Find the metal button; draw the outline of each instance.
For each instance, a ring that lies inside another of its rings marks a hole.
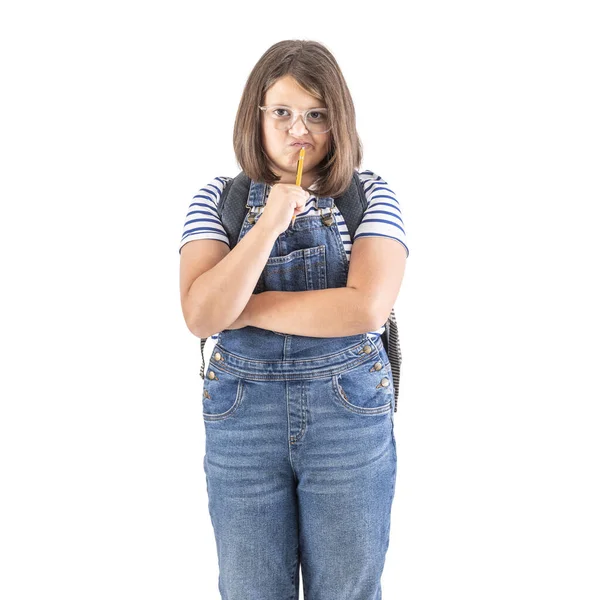
[[[204,397],[207,398],[209,397],[209,395],[207,390],[204,390]]]
[[[216,377],[214,372],[213,371],[209,371],[208,374],[209,379],[215,379],[215,377]]]
[[[368,354],[369,353],[373,350],[372,349],[370,345],[366,345],[363,347],[363,351]]]
[[[387,378],[383,378],[381,381],[381,385],[385,387],[388,387],[390,383],[389,379]]]
[[[214,356],[215,360],[220,361],[222,358],[220,353],[218,352],[216,352]]]
[[[374,369],[377,371],[382,369],[383,367],[382,363],[381,362],[377,362],[376,364],[375,362]]]
[[[331,215],[324,215],[320,218],[322,218],[322,223],[327,226],[331,226],[333,223],[334,219],[333,215],[329,214]]]

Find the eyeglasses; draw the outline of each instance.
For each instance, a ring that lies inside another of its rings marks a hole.
[[[301,116],[306,128],[309,132],[319,134],[328,132],[332,127],[327,108],[315,108],[309,109],[303,112],[297,112],[285,106],[277,105],[270,105],[268,106],[259,106],[259,110],[264,111],[266,117],[273,125],[277,130],[287,130],[291,129],[298,116]]]

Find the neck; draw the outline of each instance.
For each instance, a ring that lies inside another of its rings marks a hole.
[[[296,177],[291,174],[287,174],[275,173],[281,177],[278,183],[295,184],[296,182]],[[301,187],[307,189],[314,184],[315,178],[304,173],[303,172],[301,183]]]

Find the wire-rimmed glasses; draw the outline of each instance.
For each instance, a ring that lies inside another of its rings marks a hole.
[[[319,134],[328,132],[332,126],[327,108],[312,108],[305,111],[298,112],[285,105],[270,105],[268,106],[259,106],[259,109],[264,112],[265,116],[273,125],[277,130],[287,130],[291,129],[298,116],[301,116],[306,128],[309,132]]]

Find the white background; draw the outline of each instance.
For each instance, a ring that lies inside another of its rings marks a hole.
[[[599,88],[599,23],[590,2],[400,2],[393,13],[382,3],[318,5],[290,3],[145,3],[11,2],[0,13],[1,80],[1,155],[2,357],[0,435],[0,596],[4,599],[219,599],[216,545],[207,508],[199,342],[185,327],[179,300],[179,242],[190,197],[215,176],[238,174],[232,147],[233,121],[249,71],[271,44],[284,39],[312,39],[327,45],[339,62],[354,99],[365,153],[362,167],[383,176],[400,198],[411,252],[396,309],[403,355],[399,409],[395,416],[398,466],[390,543],[382,582],[385,600],[599,599],[600,591],[598,315]]]

